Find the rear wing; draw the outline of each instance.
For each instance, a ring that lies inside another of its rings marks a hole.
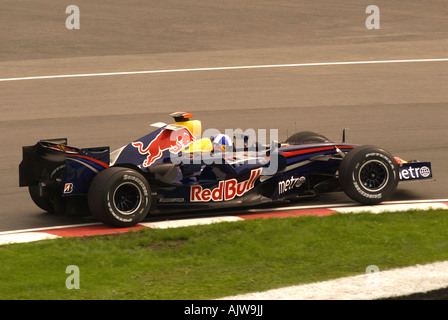
[[[22,147],[22,160],[19,166],[19,187],[36,185],[41,181],[51,180],[60,167],[65,164],[65,153],[77,154],[80,149],[69,147],[67,145],[67,138],[60,138],[58,139],[47,139],[38,141],[35,145]]]
[[[110,154],[109,147],[89,148],[83,148],[83,149],[71,147],[67,145],[67,138],[60,138],[56,139],[39,140],[35,145],[22,147],[22,160],[19,166],[19,187],[38,185],[41,182],[51,181],[61,177],[61,172],[72,168],[66,165],[66,161],[67,157],[80,157],[82,160],[87,159],[95,159],[109,166]]]

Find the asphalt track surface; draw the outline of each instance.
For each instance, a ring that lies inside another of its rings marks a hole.
[[[104,1],[2,0],[0,6],[2,17],[0,24],[0,151],[0,231],[43,227],[84,222],[81,218],[52,216],[43,212],[33,204],[26,189],[18,187],[18,165],[21,159],[21,146],[34,144],[38,139],[67,137],[71,145],[79,147],[110,146],[113,150],[151,131],[149,124],[157,121],[170,122],[169,113],[180,110],[192,112],[205,128],[228,129],[279,129],[279,139],[283,140],[296,131],[316,130],[335,140],[341,139],[343,128],[348,128],[348,142],[379,145],[403,159],[431,160],[436,182],[401,184],[393,200],[445,199],[447,195],[448,173],[446,166],[448,151],[448,61],[431,61],[358,64],[324,64],[335,62],[448,59],[448,7],[445,1],[374,1],[380,9],[381,30],[368,30],[365,26],[367,1],[361,1],[255,1],[166,0],[162,1]],[[81,29],[66,30],[66,7],[72,4],[79,6]],[[17,78],[119,72],[123,74],[97,76],[9,80]],[[344,194],[329,195],[309,204],[351,202]],[[225,68],[239,66],[272,66],[260,68]],[[133,73],[131,72],[170,70],[162,73]]]

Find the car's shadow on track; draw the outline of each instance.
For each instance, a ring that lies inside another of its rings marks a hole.
[[[186,210],[173,211],[166,213],[156,213],[148,216],[143,222],[155,222],[167,220],[175,220],[199,218],[230,216],[241,216],[258,213],[277,211],[279,212],[289,210],[293,208],[303,207],[303,208],[316,206],[337,205],[345,204],[352,205],[355,203],[341,192],[337,192],[330,194],[324,194],[320,196],[301,198],[294,201],[286,202],[278,202],[262,204],[256,206],[240,207],[209,210],[211,209],[184,211]]]
[[[295,201],[280,203],[270,203],[257,206],[240,208],[205,210],[201,210],[185,211],[181,210],[168,213],[161,213],[150,215],[143,222],[154,222],[168,220],[177,220],[195,218],[216,217],[229,215],[232,216],[241,216],[251,214],[255,212],[267,212],[275,210],[278,211],[288,210],[292,208],[303,207],[303,208],[317,206],[329,206],[327,207],[344,205],[351,206],[359,206],[361,205],[348,198],[343,192],[335,192],[321,195],[317,197],[302,198]],[[393,196],[388,201],[404,201],[427,200],[427,199],[420,196],[415,191],[404,188],[398,188]]]

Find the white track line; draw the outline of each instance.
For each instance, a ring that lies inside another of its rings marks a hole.
[[[376,274],[369,273],[351,277],[347,277],[326,281],[269,290],[262,292],[256,292],[221,298],[220,300],[368,300],[410,295],[416,293],[421,293],[448,287],[448,261],[435,263],[382,271],[380,269]]]
[[[103,225],[103,223],[99,222],[93,222],[91,223],[73,224],[69,225],[51,226],[47,227],[43,227],[26,229],[14,230],[8,231],[4,231],[0,232],[0,236],[10,234],[33,232],[62,229],[68,228],[83,227],[97,225]]]
[[[354,213],[369,212],[375,214],[386,212],[400,212],[412,210],[436,210],[441,209],[443,210],[448,208],[447,204],[441,203],[416,203],[414,204],[384,204],[372,206],[353,207],[339,208],[336,207],[332,208],[328,208],[341,213]]]
[[[32,232],[23,232],[21,233],[0,235],[0,245],[3,245],[17,243],[25,243],[43,240],[61,238],[58,236],[46,233]]]
[[[365,209],[368,210],[373,206],[364,206],[354,202],[350,203],[330,204],[314,205],[310,205],[288,206],[275,208],[271,208],[267,209],[266,208],[258,209],[255,208],[246,210],[251,213],[260,213],[267,212],[299,210],[308,209],[324,209],[326,208],[336,210],[336,208],[340,208],[345,209],[345,207],[354,207],[354,210],[358,210],[355,208],[359,208],[359,210]],[[448,203],[448,199],[429,199],[425,200],[414,200],[386,201],[376,206],[394,205],[398,205],[402,204],[407,205],[419,204],[432,203]],[[413,208],[411,207],[409,210]]]
[[[6,78],[0,79],[0,82],[13,81],[35,80],[48,79],[66,78],[89,77],[117,76],[122,75],[154,74],[165,73],[208,71],[232,70],[247,69],[276,68],[297,67],[320,66],[350,65],[373,64],[402,63],[433,62],[444,62],[448,61],[448,58],[441,58],[439,59],[420,59],[398,60],[387,60],[365,61],[328,62],[310,63],[288,64],[259,65],[245,66],[216,67],[200,68],[171,69],[165,70],[153,70],[139,71],[119,72],[101,73],[79,74],[57,75],[36,76],[26,77]]]
[[[183,227],[212,224],[216,223],[225,222],[231,222],[244,220],[245,219],[235,216],[224,216],[220,217],[202,218],[185,219],[177,220],[171,220],[155,222],[143,222],[139,224],[149,228],[160,229],[174,228]]]

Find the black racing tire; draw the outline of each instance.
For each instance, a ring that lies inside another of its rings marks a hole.
[[[61,215],[65,214],[66,206],[66,199],[58,193],[53,193],[52,195],[42,196],[41,197],[39,185],[33,185],[28,187],[29,193],[31,198],[36,205],[41,209],[51,214]],[[65,164],[56,168],[51,174],[51,175],[44,171],[42,174],[43,180],[48,180],[52,183],[56,182],[60,183],[61,177],[63,172],[65,168]]]
[[[311,131],[302,131],[294,134],[288,138],[285,142],[289,144],[294,144],[313,143],[322,143],[329,142],[329,139],[323,135],[319,133]]]
[[[47,197],[42,197],[39,192],[39,186],[35,185],[37,186],[29,186],[28,188],[30,196],[34,203],[41,209],[47,212],[51,213],[55,213],[54,207],[53,206],[53,202]]]
[[[343,159],[339,168],[339,176],[340,186],[347,196],[356,201],[362,204],[371,205],[380,203],[390,198],[395,191],[399,181],[399,172],[398,165],[394,157],[388,152],[380,148],[372,146],[360,146],[350,151]]]
[[[143,175],[136,171],[128,168],[118,167],[112,167],[100,172],[93,180],[89,189],[88,196],[88,202],[91,213],[98,220],[108,225],[115,227],[130,227],[135,225],[144,219],[149,212],[151,205],[151,189],[149,183]]]

